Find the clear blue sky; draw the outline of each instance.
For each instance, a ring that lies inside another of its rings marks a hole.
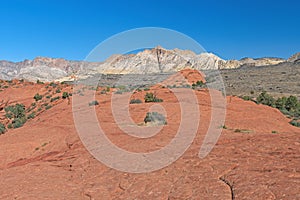
[[[288,58],[291,54],[300,51],[300,0],[293,0],[220,0],[192,1],[188,0],[180,1],[173,0],[169,1],[158,0],[144,1],[124,1],[60,0],[0,0],[0,60],[20,61],[26,59],[32,59],[38,56],[57,57],[74,60],[82,60],[97,44],[113,35],[126,30],[139,27],[162,27],[176,30],[188,35],[198,41],[207,51],[215,53],[225,59],[239,59],[243,57],[258,57],[267,56]]]

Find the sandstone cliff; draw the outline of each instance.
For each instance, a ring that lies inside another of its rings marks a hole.
[[[222,69],[231,69],[238,68],[242,66],[256,66],[275,65],[284,62],[295,62],[299,61],[299,54],[296,54],[289,59],[285,60],[278,58],[258,58],[260,59],[245,58],[241,60],[225,60],[211,53],[202,53],[198,55],[191,51],[178,49],[168,50],[161,47],[157,47],[152,49],[147,49],[136,54],[114,55],[109,58],[104,62],[69,61],[64,59],[59,59],[39,57],[33,60],[24,60],[26,61],[16,63],[7,61],[0,61],[0,79],[25,79],[35,81],[38,79],[42,81],[65,80],[71,80],[75,77],[80,78],[85,78],[98,73],[113,74],[145,74],[156,73],[175,72],[185,68],[191,68],[199,70]]]

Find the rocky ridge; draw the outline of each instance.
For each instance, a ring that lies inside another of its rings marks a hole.
[[[191,68],[199,70],[226,69],[234,69],[243,66],[258,66],[275,65],[286,62],[299,62],[299,53],[286,60],[278,58],[262,58],[256,59],[250,58],[246,58],[239,60],[225,60],[211,53],[207,53],[195,54],[193,51],[176,49],[172,50],[168,50],[161,47],[157,47],[152,49],[147,49],[136,54],[117,55],[113,55],[104,62],[69,61],[61,58],[58,59],[54,58],[38,57],[33,60],[26,60],[19,62],[0,61],[0,79],[8,80],[15,79],[24,79],[32,81],[40,80],[43,81],[52,81],[56,80],[60,81],[73,80],[76,78],[85,78],[99,73],[110,74],[143,74],[160,73],[175,72],[187,68]]]

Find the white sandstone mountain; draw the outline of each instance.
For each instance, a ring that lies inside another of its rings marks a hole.
[[[103,62],[66,61],[68,60],[39,57],[31,61],[27,60],[17,63],[6,61],[0,61],[0,79],[4,79],[7,80],[16,78],[19,79],[25,79],[33,81],[39,80],[43,81],[66,80],[71,80],[75,78],[84,78],[98,73],[111,74],[147,74],[156,73],[175,72],[185,68],[192,68],[200,70],[221,69],[231,69],[240,67],[245,65],[250,66],[256,66],[273,65],[285,62],[293,62],[299,58],[298,54],[286,61],[278,58],[261,58],[259,59],[245,58],[241,60],[224,60],[217,56],[211,53],[202,53],[198,55],[191,51],[178,49],[168,50],[161,47],[157,47],[152,49],[147,49],[136,54],[117,55],[113,55]]]

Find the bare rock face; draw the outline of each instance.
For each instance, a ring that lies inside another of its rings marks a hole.
[[[280,58],[260,58],[256,59],[250,58],[245,58],[240,60],[240,65],[257,66],[264,66],[280,64],[280,63],[285,62],[285,60]]]
[[[33,81],[39,80],[44,81],[51,81],[56,80],[60,81],[69,80],[74,80],[74,77],[79,78],[85,78],[99,73],[110,74],[143,74],[160,73],[175,72],[186,68],[190,68],[200,70],[223,69],[234,69],[245,65],[250,66],[258,66],[275,65],[286,61],[279,58],[258,58],[260,59],[245,58],[239,61],[237,60],[224,60],[217,56],[211,53],[206,53],[196,54],[189,50],[179,50],[181,49],[168,50],[159,46],[152,49],[147,49],[136,54],[118,55],[113,55],[104,62],[102,62],[69,61],[61,58],[57,59],[53,58],[38,57],[32,61],[28,60],[16,63],[5,61],[0,61],[0,79],[4,79],[7,80],[16,78],[21,79],[25,79]],[[289,58],[288,62],[296,62],[299,58],[299,53]]]
[[[300,61],[300,52],[298,53],[297,53],[292,56],[288,59],[288,62],[294,62],[297,63],[295,62],[299,63]]]

